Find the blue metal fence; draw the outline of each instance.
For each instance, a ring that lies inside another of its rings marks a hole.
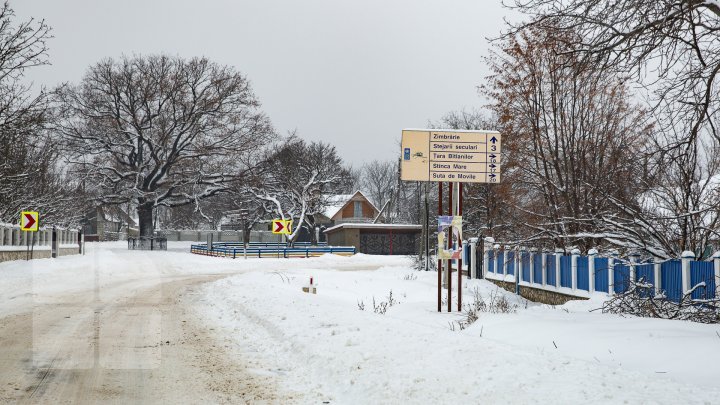
[[[609,292],[609,281],[608,276],[609,258],[596,258],[594,263],[595,267],[595,291]]]
[[[614,266],[613,285],[613,291],[616,293],[621,293],[627,290],[628,285],[629,287],[630,275],[630,268],[627,264],[616,262]]]
[[[548,254],[546,260],[546,284],[556,286],[556,255]]]
[[[571,256],[564,255],[560,257],[560,286],[568,288],[572,288],[572,273],[571,260]]]
[[[589,291],[589,258],[585,256],[577,256],[577,273],[576,277],[577,284],[577,288],[582,290]]]
[[[515,252],[511,251],[507,251],[506,254],[506,274],[510,275],[514,275],[515,273],[515,259]]]
[[[635,263],[621,259],[615,259],[610,267],[610,258],[576,255],[576,272],[574,276],[572,266],[573,256],[552,254],[506,251],[490,251],[488,253],[489,264],[488,273],[502,274],[502,266],[505,266],[505,274],[518,276],[521,283],[542,284],[544,270],[546,285],[573,289],[573,276],[576,281],[576,290],[590,291],[590,277],[594,277],[592,291],[622,293],[628,290],[630,283],[641,280],[655,287],[647,294],[651,296],[662,290],[668,299],[678,302],[683,294],[682,260],[671,260],[656,264],[651,261]],[[689,280],[685,280],[691,287],[704,282],[705,286],[693,291],[692,299],[711,299],[716,297],[718,287],[714,261],[705,262],[689,260]],[[517,266],[514,262],[516,254],[520,254]],[[594,268],[594,275],[589,271],[592,264]],[[655,270],[659,266],[659,278]],[[611,270],[613,277],[608,277]],[[543,260],[546,264],[543,270]]]
[[[661,289],[665,291],[666,297],[674,301],[679,301],[682,295],[682,266],[680,260],[671,260],[673,261],[668,261],[661,264]]]
[[[715,286],[714,262],[706,262],[692,261],[690,264],[690,286],[691,288],[702,282],[705,282],[705,288],[701,287],[692,292],[692,299],[710,299],[715,297]]]
[[[530,253],[526,252],[522,252],[521,255],[521,268],[522,270],[521,275],[522,273],[521,280],[524,281],[529,282],[531,281],[530,270]]]
[[[266,257],[299,258],[317,257],[325,254],[352,255],[356,254],[354,246],[345,247],[323,246],[310,246],[288,247],[281,245],[270,247],[263,247],[259,246],[246,248],[240,244],[222,242],[213,244],[209,249],[207,244],[195,244],[191,245],[191,253],[209,256],[237,258],[242,257],[255,257],[259,258]]]
[[[540,254],[536,254],[533,258],[533,279],[535,283],[542,283],[542,273],[543,269],[542,264],[542,255]]]

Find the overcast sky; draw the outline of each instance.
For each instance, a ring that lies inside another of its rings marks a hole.
[[[53,29],[54,39],[49,43],[52,66],[33,69],[28,75],[35,83],[50,86],[66,81],[78,82],[89,65],[105,57],[137,53],[163,53],[185,57],[205,56],[219,63],[232,65],[249,77],[265,111],[282,134],[295,128],[304,139],[328,141],[337,146],[344,160],[357,166],[368,160],[393,158],[399,155],[398,142],[402,127],[425,127],[428,119],[436,120],[448,111],[483,106],[476,89],[488,72],[481,59],[489,47],[486,38],[496,36],[503,27],[503,16],[508,14],[498,0],[301,0],[272,1],[206,0],[10,0],[19,18],[44,18]]]

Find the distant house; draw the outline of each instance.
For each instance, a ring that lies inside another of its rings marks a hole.
[[[343,223],[372,223],[376,218],[380,222],[383,220],[378,209],[361,191],[357,191],[353,194],[327,196],[328,205],[321,214],[316,214],[316,223],[321,224],[327,227]]]
[[[128,235],[132,236],[137,234],[137,222],[119,206],[106,206],[100,205],[88,212],[83,220],[83,232],[86,241],[114,241],[127,239]]]
[[[318,222],[326,225],[321,230],[330,245],[355,246],[359,253],[387,255],[409,255],[417,253],[422,229],[422,225],[410,224],[384,224],[384,219],[377,207],[370,202],[362,192],[358,191],[350,195],[340,195],[329,198],[330,203]]]

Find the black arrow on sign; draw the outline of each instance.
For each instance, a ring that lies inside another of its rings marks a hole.
[[[490,168],[493,168],[498,167],[494,164],[489,165]]]
[[[490,141],[494,144],[495,143],[497,142],[497,138],[494,136],[493,136]]]
[[[492,154],[488,156],[492,159],[493,159],[497,157],[496,155]]]
[[[497,176],[495,174],[491,174],[490,173],[489,177],[493,178]]]

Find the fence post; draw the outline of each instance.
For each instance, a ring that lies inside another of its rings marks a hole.
[[[519,295],[520,293],[520,283],[522,279],[522,275],[521,266],[522,266],[521,253],[519,246],[516,246],[514,250],[514,255],[513,259],[514,263],[515,290],[515,293]]]
[[[608,258],[608,292],[610,295],[614,295],[614,273],[615,259],[617,258],[618,254],[617,250],[612,250],[611,253],[611,257]]]
[[[571,251],[571,278],[572,282],[571,283],[572,289],[573,291],[577,290],[577,261],[580,254],[580,250],[576,248]]]
[[[714,271],[716,291],[715,292],[715,298],[720,298],[720,251],[717,251],[712,257],[714,264]]]
[[[589,280],[588,287],[589,293],[593,293],[595,290],[595,275],[596,271],[595,266],[595,259],[598,253],[596,249],[593,248],[588,251],[588,274]]]
[[[470,259],[468,265],[468,273],[470,278],[473,279],[477,278],[477,271],[476,254],[477,244],[478,238],[469,238],[469,249]]]
[[[491,237],[486,237],[484,240],[483,247],[484,249],[484,246],[488,246],[488,250],[483,252],[483,271],[482,278],[486,278],[487,272],[489,268],[489,252],[493,249],[495,240]]]
[[[537,249],[535,248],[531,248],[529,253],[530,271],[530,278],[529,283],[534,284],[538,282],[535,278],[534,273],[535,273],[534,264],[534,260],[535,256],[537,253]]]
[[[565,251],[564,249],[560,248],[556,248],[555,251],[555,288],[558,289],[561,287],[561,258]]]
[[[506,258],[506,250],[503,246],[502,251],[503,255],[503,259],[501,262],[502,266],[502,272],[503,280],[506,274]],[[495,253],[498,254],[500,253],[500,245],[496,245],[496,246],[498,249],[499,250]]]
[[[630,282],[634,282],[637,281],[637,277],[636,266],[640,255],[636,252],[632,252],[629,256],[630,262]]]
[[[654,285],[655,295],[657,295],[662,288],[661,271],[661,266],[662,262],[656,259],[654,265]],[[716,269],[716,273],[717,275],[717,271]],[[717,269],[717,264],[716,267]]]
[[[541,281],[541,282],[544,288],[545,287],[547,282],[547,272],[546,274],[547,268],[547,253],[544,248],[541,253],[542,257],[541,258],[541,268],[542,266]]]
[[[681,253],[682,271],[682,280],[683,296],[693,287],[690,284],[690,263],[695,257],[694,253],[690,251],[685,251]]]

